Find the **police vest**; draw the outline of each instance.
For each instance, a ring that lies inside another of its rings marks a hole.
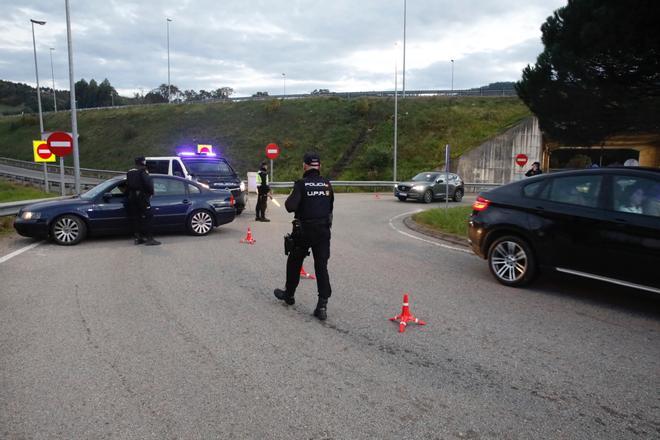
[[[303,178],[299,183],[302,193],[302,197],[300,205],[296,213],[296,217],[303,221],[306,220],[319,219],[317,220],[329,219],[332,212],[332,205],[331,201],[332,193],[332,188],[329,181],[322,177],[317,175]]]

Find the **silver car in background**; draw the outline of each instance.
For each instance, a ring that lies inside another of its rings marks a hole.
[[[457,202],[461,201],[464,194],[464,186],[463,181],[457,174],[449,173],[448,178],[448,186],[445,181],[446,173],[435,171],[419,173],[409,181],[397,183],[394,188],[394,196],[401,201],[405,201],[409,199],[422,201],[430,204],[433,200],[445,198],[448,191],[449,198]]]

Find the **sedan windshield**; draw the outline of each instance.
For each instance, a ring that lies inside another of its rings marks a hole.
[[[116,185],[118,181],[115,179],[111,179],[100,184],[94,187],[88,191],[80,195],[80,198],[87,200],[93,199],[99,195],[110,191],[112,187]]]
[[[219,159],[182,159],[191,174],[196,175],[211,175],[232,176],[233,172],[227,163]]]
[[[439,175],[436,173],[421,173],[412,178],[412,181],[419,182],[433,182]]]

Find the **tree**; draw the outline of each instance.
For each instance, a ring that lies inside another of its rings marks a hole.
[[[268,97],[269,95],[267,91],[258,91],[251,96],[254,97]]]
[[[539,119],[542,130],[553,139],[561,142],[585,145],[597,145],[609,136],[631,132],[660,132],[660,57],[660,33],[655,31],[660,15],[657,0],[633,0],[626,2],[615,0],[569,0],[567,5],[554,12],[541,27],[544,50],[539,56],[535,65],[526,67],[516,87],[519,96]]]
[[[75,90],[76,103],[77,107],[82,108],[86,108],[86,102],[89,86],[89,85],[84,78],[76,82],[74,86]]]
[[[213,93],[213,97],[217,99],[227,99],[232,95],[234,91],[232,88],[228,87],[217,88]]]

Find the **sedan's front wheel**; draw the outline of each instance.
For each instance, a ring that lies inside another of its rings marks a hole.
[[[51,230],[51,235],[56,244],[61,245],[73,245],[77,244],[85,238],[87,231],[86,223],[80,217],[73,215],[64,215],[59,217],[52,223]]]
[[[525,241],[518,237],[514,236],[504,236],[497,239],[491,244],[488,254],[488,259],[489,267],[491,272],[499,282],[507,286],[516,287],[522,286],[530,282],[534,277],[536,273],[536,264],[534,255],[530,247]]]
[[[189,217],[187,224],[187,228],[191,235],[201,236],[206,235],[212,230],[213,226],[213,221],[212,214],[205,210],[197,210],[192,213]]]

